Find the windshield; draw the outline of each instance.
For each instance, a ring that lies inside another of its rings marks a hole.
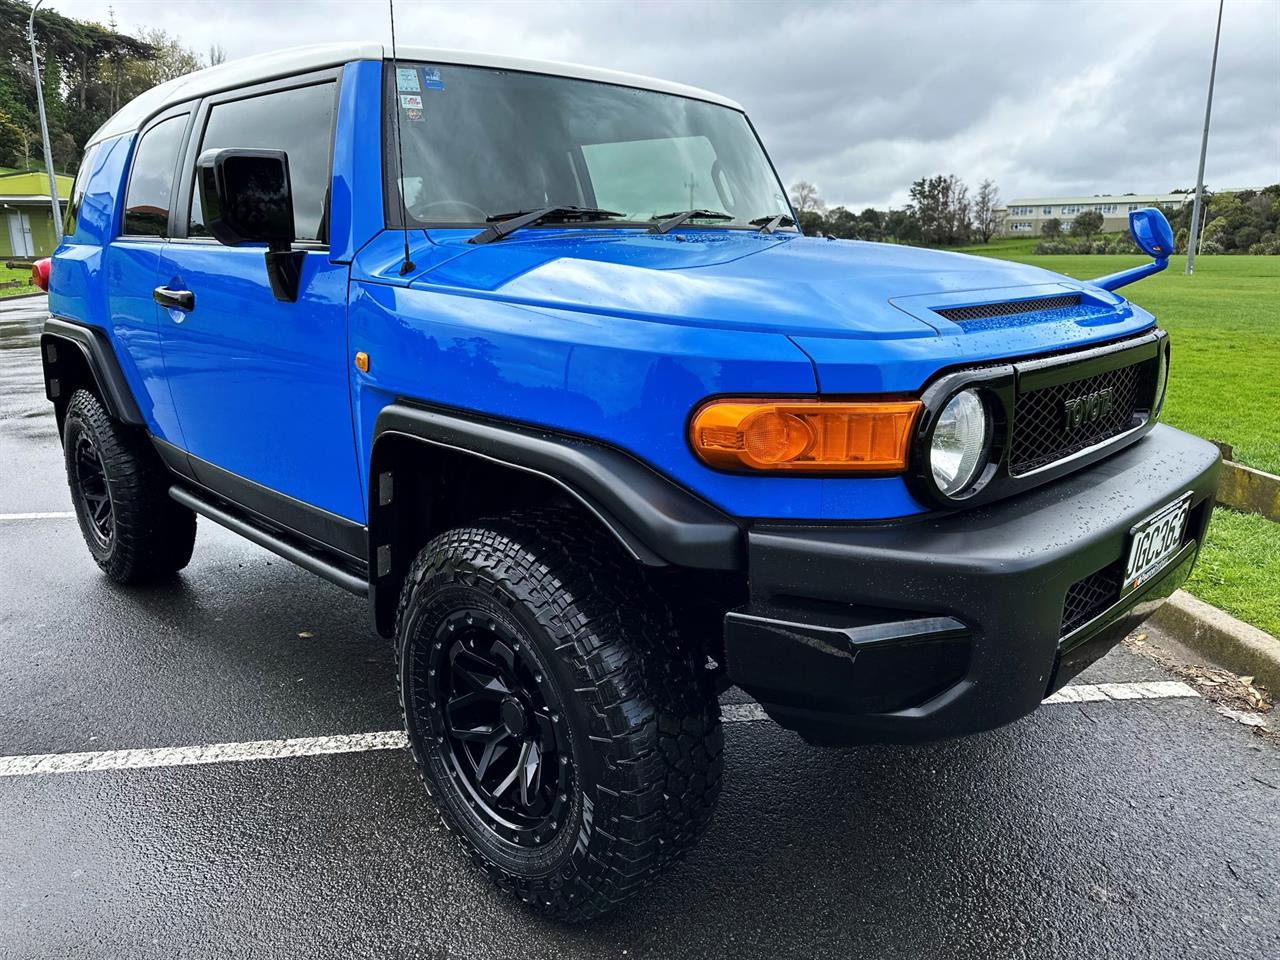
[[[402,189],[410,225],[483,225],[488,218],[554,206],[597,208],[622,214],[610,223],[650,220],[699,208],[729,216],[705,225],[746,228],[751,220],[791,213],[784,192],[752,128],[740,111],[689,98],[597,82],[477,67],[401,63],[386,70],[387,109],[398,111],[405,176],[398,178],[394,123],[385,123],[389,218],[398,223],[397,192]]]

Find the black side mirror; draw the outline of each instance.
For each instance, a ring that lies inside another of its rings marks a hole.
[[[296,302],[305,252],[291,250],[295,235],[292,196],[287,155],[284,151],[237,148],[208,150],[197,159],[197,182],[206,229],[220,243],[230,246],[264,243],[268,246],[265,259],[273,294],[278,300]]]

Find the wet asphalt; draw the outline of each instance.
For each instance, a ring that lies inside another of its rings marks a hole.
[[[1198,699],[1048,705],[1029,718],[988,735],[922,747],[821,750],[764,721],[727,724],[725,789],[714,825],[688,861],[614,915],[575,929],[537,920],[489,886],[444,828],[402,751],[383,751],[189,767],[0,777],[0,957],[696,957],[890,958],[895,957],[1280,957],[1280,749]],[[0,756],[244,741],[386,730],[399,727],[391,650],[369,630],[363,602],[202,520],[194,560],[175,584],[142,592],[111,587],[91,562],[73,519],[0,520]],[[0,300],[0,514],[70,510],[54,419],[43,394],[36,337],[44,302]],[[1170,679],[1154,662],[1118,648],[1079,682]]]

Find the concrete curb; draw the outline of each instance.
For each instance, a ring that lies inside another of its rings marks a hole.
[[[1273,521],[1280,521],[1280,477],[1230,461],[1224,461],[1217,494],[1217,502],[1244,512],[1259,514]]]
[[[1280,694],[1280,640],[1261,630],[1239,620],[1184,591],[1178,591],[1149,618],[1151,623],[1167,631],[1182,643],[1236,673],[1253,677],[1274,694]]]

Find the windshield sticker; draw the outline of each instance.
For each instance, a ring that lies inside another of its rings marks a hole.
[[[444,90],[444,85],[439,70],[433,67],[421,67],[422,84],[424,89],[431,89]]]
[[[405,110],[406,119],[410,121],[420,122],[424,119],[423,110],[416,108],[409,108]]]
[[[411,67],[406,68],[397,68],[396,71],[397,92],[406,93],[404,92],[415,93],[421,91],[421,86],[419,82],[417,70]]]
[[[422,110],[423,103],[421,95],[413,94],[401,94],[399,97],[401,108],[407,110]]]

